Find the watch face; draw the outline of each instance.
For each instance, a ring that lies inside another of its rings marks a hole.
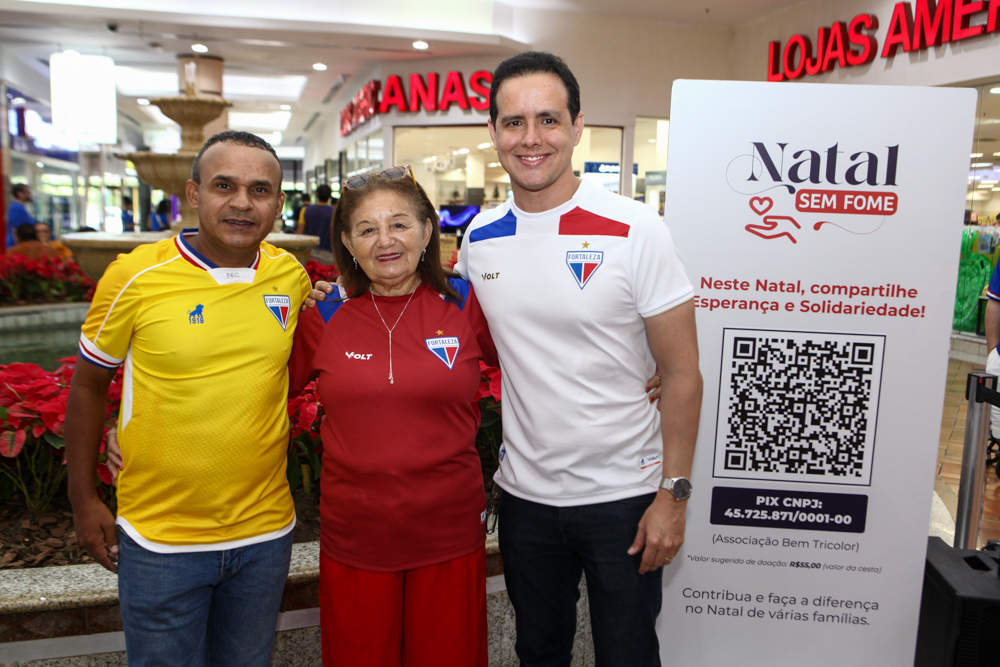
[[[692,488],[690,481],[684,478],[675,478],[671,491],[677,500],[684,500],[689,498],[691,494]]]

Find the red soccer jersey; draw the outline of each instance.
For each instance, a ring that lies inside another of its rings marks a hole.
[[[497,366],[496,353],[482,309],[465,280],[451,279],[451,284],[466,299],[461,307],[421,284],[411,296],[377,297],[378,313],[371,294],[344,301],[326,301],[300,315],[290,365],[290,385],[297,391],[318,373],[318,389],[327,417],[321,428],[323,455],[321,486],[321,549],[328,557],[352,567],[376,571],[399,571],[439,563],[471,553],[484,543],[485,502],[481,463],[474,443],[481,416],[474,399],[480,379],[479,359]],[[398,320],[392,334],[392,384],[389,380],[390,355],[388,330]]]

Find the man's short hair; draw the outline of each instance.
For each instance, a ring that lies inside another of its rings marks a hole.
[[[495,124],[498,116],[497,95],[501,83],[507,79],[539,73],[546,73],[556,75],[563,83],[568,93],[568,105],[571,121],[575,121],[581,111],[579,83],[564,61],[559,57],[546,52],[529,51],[514,56],[505,60],[498,65],[494,73],[490,94],[490,121]]]
[[[28,241],[37,240],[37,233],[33,224],[21,224],[15,228],[15,235],[19,243]]]
[[[11,192],[13,197],[17,198],[20,193],[25,192],[30,193],[30,189],[27,185],[22,183],[19,183],[12,186]]]
[[[228,143],[257,148],[268,151],[276,160],[280,169],[280,160],[272,146],[262,138],[249,132],[228,130],[216,134],[207,140],[194,160],[191,178],[194,182],[200,184],[200,174],[199,170],[200,160],[205,151],[213,145],[220,143]]]
[[[330,186],[325,184],[322,184],[317,188],[316,193],[316,198],[318,202],[329,202],[332,195],[332,190]]]
[[[128,206],[132,205],[133,201],[131,197],[127,196],[123,196],[123,206]]]
[[[301,201],[305,202],[307,201],[311,201],[311,195],[307,193],[303,193],[301,196]]]

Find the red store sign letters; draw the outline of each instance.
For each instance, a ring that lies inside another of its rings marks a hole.
[[[962,40],[1000,31],[1000,0],[916,0],[912,2],[899,2],[894,7],[880,57],[892,58],[900,46],[905,52],[922,50],[949,42]],[[815,75],[830,71],[836,64],[843,68],[867,64],[874,60],[878,51],[878,43],[874,34],[879,29],[879,20],[872,14],[859,14],[848,23],[838,21],[831,26],[818,28],[814,54],[812,41],[809,36],[797,34],[790,38],[782,50],[780,41],[770,41],[768,48],[768,81],[794,80],[806,75]]]
[[[451,70],[446,76],[438,97],[438,73],[428,73],[425,78],[415,73],[409,76],[409,96],[399,75],[391,75],[386,80],[384,88],[379,80],[369,81],[340,113],[340,136],[346,136],[373,117],[393,109],[403,112],[447,110],[453,104],[464,110],[468,109],[485,110],[489,108],[490,85],[493,78],[490,71],[476,71],[469,78],[468,93],[461,72]]]

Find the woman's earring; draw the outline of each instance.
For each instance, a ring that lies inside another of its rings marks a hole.
[[[353,259],[355,266],[356,270],[358,267],[358,261],[356,257],[353,257]]]
[[[427,250],[423,250],[421,254],[421,258],[420,261],[423,262],[425,257],[426,251]]]

